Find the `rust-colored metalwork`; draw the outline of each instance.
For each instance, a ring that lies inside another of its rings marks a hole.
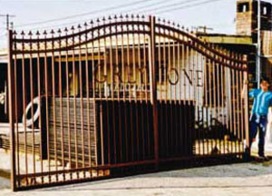
[[[244,153],[244,144],[248,143],[247,106],[247,98],[243,99],[240,92],[244,82],[247,78],[247,61],[244,55],[231,52],[200,40],[191,32],[169,21],[136,15],[122,15],[104,18],[67,29],[52,31],[22,33],[10,32],[9,97],[9,106],[10,112],[13,189],[17,190],[106,178],[122,175],[157,170],[179,165],[192,165],[204,159],[213,158],[213,160],[241,160]]]

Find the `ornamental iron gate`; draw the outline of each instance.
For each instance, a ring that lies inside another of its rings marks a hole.
[[[202,41],[197,36],[180,26],[154,17],[127,16],[99,19],[75,28],[53,31],[21,33],[10,31],[9,41],[10,45],[9,84],[9,108],[11,132],[12,172],[13,189],[18,190],[71,183],[153,171],[191,165],[196,165],[209,160],[241,160],[248,140],[248,115],[247,98],[242,99],[241,90],[247,77],[247,62],[245,56]]]

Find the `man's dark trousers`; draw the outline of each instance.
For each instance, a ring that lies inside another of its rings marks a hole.
[[[250,148],[252,144],[252,143],[255,139],[258,131],[259,129],[259,136],[258,151],[258,155],[260,156],[264,156],[264,151],[265,139],[267,123],[267,115],[260,115],[252,114],[251,118],[250,119]]]

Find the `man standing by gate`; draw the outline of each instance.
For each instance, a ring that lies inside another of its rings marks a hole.
[[[253,142],[256,141],[256,137],[257,133],[259,134],[258,153],[260,161],[261,160],[268,160],[265,156],[264,150],[265,140],[266,131],[268,119],[268,113],[269,109],[272,105],[272,93],[269,89],[270,83],[269,84],[269,79],[265,77],[263,77],[260,82],[260,89],[252,89],[249,93],[249,97],[253,98],[254,100],[250,118],[249,120],[250,126],[249,140],[250,138],[249,151],[251,147]]]

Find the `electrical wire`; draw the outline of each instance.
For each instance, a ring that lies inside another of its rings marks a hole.
[[[146,1],[140,0],[142,1],[138,1],[134,2],[133,4],[134,6],[136,2],[142,6],[136,8],[130,11],[143,10],[141,9],[145,7],[145,8],[156,7],[150,9],[141,11],[140,13],[142,13],[154,10],[156,14],[179,10],[190,8],[198,6],[203,5],[217,1],[223,1],[221,0],[205,0],[207,1],[199,0],[188,0],[182,1],[178,3],[167,4],[162,6],[162,4],[168,3],[174,0],[165,1],[161,1],[143,6],[141,3],[149,1],[149,2],[154,0],[144,0]],[[44,24],[49,23],[49,21],[58,21],[64,18],[59,18],[57,19],[48,20],[45,22],[30,23],[26,26],[28,26],[32,24],[41,24],[41,26],[43,27],[35,28],[31,27],[32,32],[33,31],[38,30],[43,30],[49,28],[59,27],[60,28],[77,23],[81,22],[80,21],[76,21],[58,24],[47,26],[42,26]],[[73,16],[65,17],[66,19],[71,18],[75,16],[80,16],[87,15],[87,12],[82,14],[74,15]],[[88,13],[88,14],[95,13],[99,11],[99,13],[102,9],[100,10],[95,10],[91,12]],[[126,7],[132,3],[127,3],[129,4],[125,4],[121,7]],[[106,10],[110,11],[112,9],[110,8],[106,8],[102,10]],[[19,25],[21,26],[16,26],[16,30],[18,27],[22,27],[25,25]],[[178,5],[184,5],[182,6],[176,6]],[[114,6],[115,8],[118,6]],[[157,6],[160,5],[159,7]],[[168,8],[170,9],[165,9]]]
[[[125,10],[126,13],[129,13],[133,11],[133,12],[137,12],[137,10],[142,10],[143,8],[147,8],[152,7],[163,4],[166,4],[172,1],[176,1],[174,0],[170,0],[166,1],[164,0],[160,0],[162,1],[157,1],[151,4],[145,5],[140,6],[142,7],[137,7],[137,6],[137,4],[135,9],[132,9],[128,11]],[[23,29],[21,28],[35,30],[40,30],[41,28],[42,27],[37,28],[29,27],[31,28],[26,28],[24,27],[32,26],[30,25],[35,26],[39,24],[42,25],[48,23],[53,20],[47,20],[48,21],[43,22],[39,22],[33,23],[24,24],[16,26],[15,25],[16,29]],[[43,26],[42,29],[58,27],[60,27],[60,28],[68,25],[72,25],[76,23],[80,23],[82,21],[77,21],[79,20],[71,22],[70,22],[58,24],[52,25]],[[95,10],[91,12],[93,13],[96,12],[101,12],[101,10]],[[155,0],[146,0],[145,2],[150,2]],[[58,21],[62,19],[60,18],[56,19],[53,19],[56,21]],[[142,4],[140,3],[144,1],[139,1],[137,2],[139,3],[138,5],[140,5]],[[106,8],[104,9],[110,10],[110,8]],[[133,4],[135,7],[135,2]],[[196,0],[191,0],[194,1]],[[188,2],[190,1],[185,1]],[[84,14],[79,14],[82,15]],[[71,18],[73,17],[72,15]],[[117,7],[116,5],[115,7]],[[120,8],[119,6],[118,8]],[[65,18],[67,18],[66,16]]]
[[[166,5],[153,8],[147,10],[143,9],[145,10],[141,10],[141,14],[143,12],[151,12],[151,11],[163,9],[175,7],[181,5],[189,4],[194,2],[203,1],[201,0],[187,0],[183,1],[176,3]],[[167,2],[169,2],[168,0]]]
[[[140,6],[142,7],[137,7],[133,9],[126,11],[128,12],[132,12],[132,11],[136,12],[140,10],[141,11],[144,9],[149,8],[163,4],[167,4],[172,1],[176,1],[174,0],[170,0],[166,1],[164,0],[160,0],[162,1],[158,1],[154,3],[148,5]],[[168,6],[169,5],[166,5],[162,7]]]
[[[223,0],[208,0],[203,2],[192,4],[193,5],[189,5],[178,7],[180,6],[170,9],[168,9],[157,12],[155,13],[159,14],[167,12],[179,10],[186,9],[194,7],[197,7],[202,5],[206,5],[207,4],[216,2],[221,1],[225,1]]]
[[[76,18],[82,16],[86,16],[102,12],[111,11],[117,9],[122,9],[128,7],[138,5],[136,4],[140,5],[145,2],[150,2],[154,0],[140,0],[138,1],[132,2],[125,4],[111,7],[98,10],[95,10],[91,12],[80,14],[65,17],[54,19],[37,22],[32,23],[28,23],[16,26],[16,28],[20,28],[30,26],[42,25],[48,23],[49,23]],[[148,5],[144,5],[140,7],[137,7],[128,11],[125,10],[127,13],[132,11],[137,12],[137,10],[140,10],[139,14],[140,13],[144,13],[155,10],[156,11],[162,9],[174,7],[173,9],[183,9],[186,7],[193,7],[197,5],[205,4],[208,2],[207,1],[196,4],[198,2],[203,0],[191,0],[181,1],[181,2],[168,5],[164,5],[159,7],[152,8],[147,10],[142,9],[157,6],[166,3],[168,3],[173,0],[166,1],[162,0],[163,1],[156,2]],[[56,26],[47,26],[44,28],[49,27],[63,26],[66,25],[73,24],[80,21],[76,21],[72,22],[59,24],[54,25]],[[162,13],[173,10],[171,9],[167,9],[169,10],[162,10],[158,13]],[[184,4],[190,4],[188,5],[180,7],[176,7],[179,5],[186,5]],[[208,1],[209,3],[215,1],[221,1],[219,0],[214,0],[212,1]],[[190,3],[194,3],[192,2],[197,2],[191,6]]]
[[[126,7],[130,7],[130,5],[136,6],[134,5],[136,4],[140,5],[144,2],[150,2],[154,0],[140,0],[132,3],[123,4],[122,6],[116,6],[108,8],[97,10],[95,10],[91,12],[75,15],[61,18],[43,21],[39,22],[24,24],[16,26],[15,25],[16,29],[22,29],[23,27],[26,29],[36,30],[41,29],[41,27],[37,28],[29,27],[31,28],[26,28],[24,27],[31,26],[41,25],[47,24],[45,23],[55,22],[59,21],[63,19],[64,20],[70,19],[75,17],[88,15],[98,13],[105,11],[110,11],[115,9],[116,8],[121,9]],[[151,9],[149,9],[149,10],[170,8],[171,7],[175,7],[178,5],[180,5],[189,4],[188,6],[190,5],[189,3],[201,1],[202,0],[185,0],[187,1],[182,1],[178,3],[170,4]],[[146,5],[145,6],[137,7],[131,11],[142,10],[143,7],[147,8],[159,5],[173,1],[174,0],[171,0],[167,1],[161,1]],[[77,20],[77,21],[70,22],[58,24],[53,25],[43,26],[42,29],[49,28],[60,27],[60,28],[65,26],[70,25],[81,22]],[[143,12],[147,12],[147,9],[146,11]],[[129,11],[125,11],[128,12],[130,12]]]
[[[130,11],[125,11],[127,12],[140,10],[139,14],[140,13],[144,13],[148,12],[155,11],[156,14],[160,14],[168,12],[173,11],[192,8],[193,7],[204,5],[218,1],[224,1],[222,0],[205,0],[207,1],[199,0],[185,0],[177,3],[173,3],[174,0],[169,0],[167,1],[163,0],[152,3],[151,4],[143,5],[143,3],[150,2],[154,1],[152,0],[140,0],[132,2],[121,5],[114,6],[97,10],[94,10],[90,12],[74,15],[69,16],[55,19],[48,20],[37,22],[24,24],[17,26],[15,28],[32,26],[39,25],[43,25],[49,23],[66,20],[79,17],[86,16],[102,12],[111,11],[118,9],[118,10],[126,8],[130,8],[132,5],[136,7],[135,9],[131,9]],[[74,24],[79,21],[74,22],[76,21],[71,22],[70,20],[70,22],[47,26],[43,26],[42,29],[49,28],[58,27],[62,27],[66,25]],[[0,37],[4,37],[7,35],[3,34]],[[31,30],[36,30],[32,28],[33,27],[31,27]],[[169,2],[173,2],[170,5]],[[151,8],[146,10],[145,8]],[[37,30],[42,28],[36,28]],[[137,7],[137,5],[141,6]]]
[[[145,2],[154,1],[152,0],[140,0],[132,2],[125,4],[119,5],[106,8],[97,10],[93,10],[93,11],[80,14],[73,15],[65,17],[54,19],[42,21],[38,22],[28,23],[16,26],[19,27],[23,27],[37,25],[42,24],[55,22],[60,21],[71,19],[79,17],[91,15],[96,14],[102,12],[113,11],[111,10],[122,9],[128,7],[134,6],[138,4],[147,3]]]

